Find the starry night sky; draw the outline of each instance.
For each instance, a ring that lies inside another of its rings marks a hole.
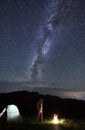
[[[76,91],[80,92],[85,91],[85,0],[29,0],[0,0],[0,81],[9,81],[13,82],[20,81],[28,81],[28,87],[30,82],[33,88],[45,86],[49,88],[53,88],[71,91]],[[4,91],[2,85],[0,90],[5,92],[5,88]],[[17,91],[21,87],[15,87]],[[8,91],[12,90],[11,86]],[[21,88],[24,90],[24,86]],[[82,97],[84,97],[84,93]],[[43,91],[44,94],[44,88]],[[29,91],[29,86],[28,89]]]

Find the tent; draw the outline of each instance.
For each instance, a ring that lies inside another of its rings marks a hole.
[[[7,107],[3,109],[3,110],[0,114],[0,121],[1,119],[1,118],[5,117],[6,118],[6,122],[9,123],[17,123],[22,121],[22,119],[21,115],[17,106],[12,104],[13,105],[7,105]],[[7,116],[2,116],[5,115]]]

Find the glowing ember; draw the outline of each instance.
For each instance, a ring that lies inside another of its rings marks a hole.
[[[59,123],[58,116],[59,115],[55,114],[54,115],[53,123],[56,124],[58,124]]]

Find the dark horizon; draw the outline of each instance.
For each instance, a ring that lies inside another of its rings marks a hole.
[[[54,82],[54,85],[52,85],[53,83],[50,84],[49,82],[49,84],[45,82],[43,83],[38,82],[40,83],[35,82],[37,83],[35,83],[27,81],[16,81],[18,82],[12,81],[0,81],[0,87],[1,91],[0,89],[0,94],[3,93],[9,93],[19,91],[24,91],[33,92],[37,92],[44,95],[48,94],[49,95],[57,96],[61,98],[68,98],[80,100],[85,100],[85,91],[81,90],[83,91],[71,89],[66,88],[68,89],[65,88],[65,89],[61,86],[59,85],[61,84],[55,84]]]

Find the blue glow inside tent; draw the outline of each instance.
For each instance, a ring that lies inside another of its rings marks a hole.
[[[7,108],[7,122],[14,122],[22,120],[21,119],[21,117],[18,107],[14,105],[8,105]]]

